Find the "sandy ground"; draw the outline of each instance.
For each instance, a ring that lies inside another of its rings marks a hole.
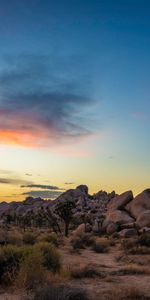
[[[107,295],[109,295],[113,290],[117,291],[121,290],[128,289],[135,287],[137,288],[150,299],[150,272],[147,274],[124,275],[114,274],[123,268],[128,266],[135,265],[142,269],[145,268],[150,271],[150,255],[132,255],[128,256],[124,255],[120,249],[120,245],[113,246],[108,253],[100,254],[88,249],[81,250],[80,253],[74,253],[69,243],[65,243],[67,244],[59,250],[61,255],[62,261],[64,268],[69,269],[76,268],[82,266],[89,265],[95,268],[99,271],[104,273],[106,276],[103,278],[98,277],[94,278],[90,278],[74,279],[69,280],[69,284],[75,286],[84,288],[91,295],[91,299],[98,300],[103,299],[107,299]],[[0,300],[23,300],[23,295],[17,294],[12,294],[8,292],[0,294]],[[118,257],[122,258],[120,260],[116,259]],[[103,295],[103,297],[100,296]]]

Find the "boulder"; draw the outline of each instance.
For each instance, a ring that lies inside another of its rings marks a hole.
[[[126,205],[133,199],[133,195],[132,191],[128,191],[126,192],[122,193],[124,194],[119,195],[114,198],[109,202],[107,207],[109,208],[107,209],[115,210],[117,210],[115,209],[119,210],[123,209],[125,205]]]
[[[81,224],[74,230],[72,234],[74,235],[72,236],[80,236],[84,234],[86,230],[85,225],[83,222],[82,224]]]
[[[119,236],[125,238],[127,238],[135,236],[138,234],[136,229],[134,228],[130,229],[124,229],[119,232]]]
[[[140,234],[148,232],[150,232],[150,227],[144,227],[140,229],[139,232]]]
[[[136,223],[140,228],[149,227],[150,227],[150,210],[146,210],[142,212],[138,217],[136,221]]]
[[[110,235],[116,232],[118,232],[119,226],[118,225],[114,223],[110,223],[107,227],[106,232],[109,236]]]
[[[78,185],[76,189],[80,190],[80,191],[86,195],[88,194],[88,187],[85,185],[79,185],[79,187]]]
[[[138,218],[141,214],[141,213],[145,211],[150,210],[150,189],[146,189],[132,200],[129,205],[128,208],[130,212],[133,217]]]
[[[118,210],[108,210],[108,212],[106,214],[106,219],[104,220],[103,227],[105,228],[111,223],[115,223],[115,224],[117,223],[118,225],[130,223],[135,221],[134,220],[127,212]]]

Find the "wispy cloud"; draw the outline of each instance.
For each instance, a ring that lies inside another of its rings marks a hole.
[[[63,189],[57,186],[46,185],[42,184],[30,184],[26,185],[21,185],[21,188],[37,188],[49,190],[54,190],[57,191],[55,190],[59,191],[63,190]]]
[[[2,178],[1,176],[0,180],[0,184],[4,184],[17,185],[30,184],[30,182],[22,179],[14,178]]]
[[[39,197],[47,199],[54,199],[60,195],[62,193],[58,191],[54,191],[44,190],[46,191],[40,190],[41,191],[37,190],[35,191],[31,191],[22,193],[22,195],[24,195],[34,197]]]
[[[79,140],[84,137],[88,137],[92,134],[91,127],[87,125],[85,114],[86,108],[92,104],[92,99],[88,95],[87,82],[87,78],[73,71],[75,64],[70,61],[70,69],[67,62],[62,66],[62,61],[60,61],[60,65],[51,63],[49,57],[43,56],[36,56],[32,55],[26,56],[21,55],[15,58],[11,57],[6,57],[6,64],[0,74],[0,90],[1,94],[0,99],[0,129],[1,143],[19,145],[29,147],[48,147],[58,143],[61,144],[71,141]]]

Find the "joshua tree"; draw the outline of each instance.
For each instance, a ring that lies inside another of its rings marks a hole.
[[[68,234],[70,222],[72,221],[73,214],[73,210],[75,207],[75,203],[71,201],[67,201],[63,202],[59,202],[56,206],[55,211],[56,213],[64,223],[65,225],[65,235],[67,238]]]

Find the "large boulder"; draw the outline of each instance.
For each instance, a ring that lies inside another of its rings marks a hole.
[[[118,210],[108,210],[107,215],[106,213],[106,218],[103,224],[103,227],[106,228],[109,224],[114,223],[119,225],[123,224],[127,224],[129,223],[134,222],[134,220],[127,212]]]
[[[122,194],[117,196],[114,198],[109,202],[107,207],[109,208],[107,209],[116,210],[120,210],[124,208],[126,204],[127,205],[133,198],[133,194],[132,191],[128,191],[123,193]]]
[[[108,235],[112,235],[113,233],[118,232],[119,226],[118,225],[114,223],[110,223],[107,227],[106,232]]]
[[[146,227],[150,227],[150,210],[146,210],[142,212],[139,216],[136,221],[136,224],[141,228]]]
[[[141,214],[142,213],[145,211],[150,210],[150,189],[146,189],[132,200],[129,205],[128,208],[130,212],[133,217],[138,218]]]

